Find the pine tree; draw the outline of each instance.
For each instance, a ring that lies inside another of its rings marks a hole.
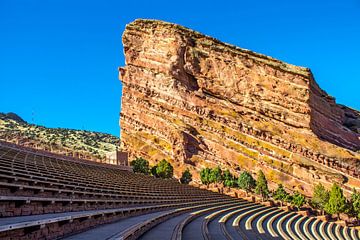
[[[243,171],[240,175],[238,179],[238,184],[239,188],[240,188],[246,191],[246,194],[248,194],[248,192],[253,190],[255,188],[256,184],[255,180],[254,179],[249,172],[245,171]]]
[[[263,200],[267,198],[269,193],[268,187],[267,185],[267,181],[263,172],[261,171],[263,170],[259,170],[258,174],[256,175],[258,176],[257,178],[255,191],[256,193],[261,195],[263,199]]]
[[[346,198],[344,197],[342,189],[335,183],[334,183],[331,189],[329,196],[329,200],[326,204],[325,207],[325,211],[330,214],[337,214],[339,219],[339,214],[345,211],[346,209]]]
[[[311,202],[311,203],[313,206],[314,207],[321,210],[323,214],[325,206],[328,203],[329,199],[329,191],[326,190],[324,186],[320,183],[314,187],[313,196]]]
[[[192,180],[192,175],[189,170],[190,169],[186,169],[182,174],[181,179],[180,177],[180,182],[183,184],[189,184]]]

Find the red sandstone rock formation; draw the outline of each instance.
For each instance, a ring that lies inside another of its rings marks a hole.
[[[123,38],[126,66],[120,69],[120,77],[123,83],[122,106],[120,123],[122,147],[129,152],[131,157],[142,156],[154,162],[165,158],[173,162],[178,172],[185,167],[192,166],[193,171],[204,166],[219,166],[232,169],[234,173],[240,169],[256,170],[263,169],[271,183],[284,182],[287,187],[309,193],[313,183],[320,182],[328,184],[334,181],[343,183],[343,188],[360,187],[360,154],[355,152],[360,149],[360,113],[354,110],[338,104],[317,85],[309,69],[288,64],[272,58],[230,45],[175,24],[152,20],[137,20],[126,26]]]

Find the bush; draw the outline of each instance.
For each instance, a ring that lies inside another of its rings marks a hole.
[[[182,174],[181,179],[180,177],[180,182],[183,184],[189,184],[192,180],[192,175],[189,170],[190,169],[186,169]]]
[[[157,165],[156,165],[152,167],[150,171],[152,176],[156,177],[156,178],[160,177],[157,175],[156,168],[157,170]]]
[[[137,173],[149,174],[149,162],[146,160],[140,157],[132,161],[130,164],[133,168],[133,170],[136,174]]]
[[[274,193],[273,197],[275,201],[276,200],[279,200],[283,202],[286,201],[288,201],[289,195],[284,188],[282,184],[279,184],[278,187]]]
[[[358,192],[354,189],[354,190],[351,196],[351,203],[354,215],[357,219],[360,219],[360,193]]]
[[[156,175],[161,178],[165,179],[172,178],[173,176],[173,168],[171,164],[164,159],[160,161],[156,168]]]
[[[344,212],[346,210],[347,206],[346,198],[344,197],[342,189],[336,184],[334,183],[331,189],[329,196],[329,201],[326,203],[325,207],[325,211],[330,214],[337,214],[339,218],[339,214]]]
[[[225,170],[223,173],[223,183],[225,187],[235,187],[237,185],[236,182],[235,177],[231,174],[229,170]]]
[[[326,190],[324,186],[320,183],[314,187],[313,196],[311,200],[311,205],[315,208],[322,210],[323,213],[324,211],[325,205],[328,203],[329,199],[329,191]]]
[[[246,171],[243,171],[240,175],[237,183],[239,188],[240,188],[246,191],[246,193],[253,190],[255,188],[256,184],[255,180],[254,179],[250,173]]]
[[[295,192],[293,196],[292,195],[292,199],[291,203],[299,209],[300,208],[305,204],[305,199],[304,195],[300,194],[299,192]]]
[[[218,165],[217,167],[211,170],[210,177],[210,183],[221,183],[222,181],[222,171]]]
[[[209,168],[205,168],[201,170],[200,173],[200,179],[202,183],[202,184],[209,185],[210,183],[210,179],[211,169]]]

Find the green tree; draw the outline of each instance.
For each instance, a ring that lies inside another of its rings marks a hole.
[[[132,161],[131,162],[130,164],[133,168],[133,172],[138,173],[149,174],[149,162],[141,157],[139,157]]]
[[[325,187],[320,183],[314,187],[313,196],[311,200],[311,202],[312,206],[322,211],[322,215],[324,213],[325,205],[328,203],[329,199],[329,191],[325,189]]]
[[[168,178],[172,178],[173,176],[173,168],[171,164],[167,161],[164,159],[158,163],[158,164],[156,168],[156,173],[159,177],[164,179]]]
[[[221,183],[222,181],[222,171],[218,165],[217,167],[211,170],[210,177],[210,183]]]
[[[351,196],[351,201],[352,209],[354,214],[357,219],[360,219],[360,193],[358,192],[354,189],[354,190]]]
[[[248,194],[248,192],[253,190],[255,188],[256,184],[255,180],[254,179],[250,173],[246,171],[243,171],[240,175],[238,179],[238,187],[246,191],[246,194]]]
[[[192,180],[192,175],[189,170],[190,169],[186,169],[182,174],[181,179],[180,177],[180,182],[183,184],[189,184]]]
[[[204,184],[208,186],[210,183],[210,179],[211,169],[209,168],[205,168],[201,170],[200,173],[200,179],[203,185]]]
[[[330,214],[337,214],[337,215],[339,219],[339,214],[345,211],[347,206],[346,205],[346,198],[344,197],[342,189],[335,183],[334,183],[330,191],[329,197],[329,201],[326,203],[325,207],[325,211]]]
[[[235,179],[235,178],[228,169],[223,172],[223,183],[225,187],[235,187],[236,184]]]
[[[299,193],[300,192],[295,192],[293,196],[292,195],[292,199],[291,203],[299,209],[300,208],[305,204],[305,196]]]
[[[277,200],[281,201],[281,206],[283,202],[288,201],[289,201],[289,195],[284,188],[282,184],[279,184],[278,187],[274,193],[273,197],[276,201]]]
[[[267,182],[267,181],[263,172],[261,171],[263,170],[259,170],[258,174],[256,175],[258,176],[257,178],[255,192],[260,195],[262,196],[263,200],[267,198],[269,193]]]

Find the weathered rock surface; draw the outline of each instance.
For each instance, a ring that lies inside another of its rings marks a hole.
[[[287,187],[309,193],[313,183],[322,182],[329,185],[332,181],[342,182],[345,189],[360,187],[360,154],[356,153],[360,148],[360,115],[358,111],[339,105],[318,86],[309,69],[288,64],[272,58],[230,45],[175,24],[152,20],[136,20],[126,26],[123,38],[126,66],[120,69],[120,77],[123,84],[121,118],[121,146],[130,153],[130,157],[141,156],[155,162],[164,158],[173,162],[179,172],[184,168],[199,169],[205,166],[220,166],[231,169],[235,172],[242,168],[256,171],[260,168],[264,170],[269,180],[275,183],[285,180]]]

